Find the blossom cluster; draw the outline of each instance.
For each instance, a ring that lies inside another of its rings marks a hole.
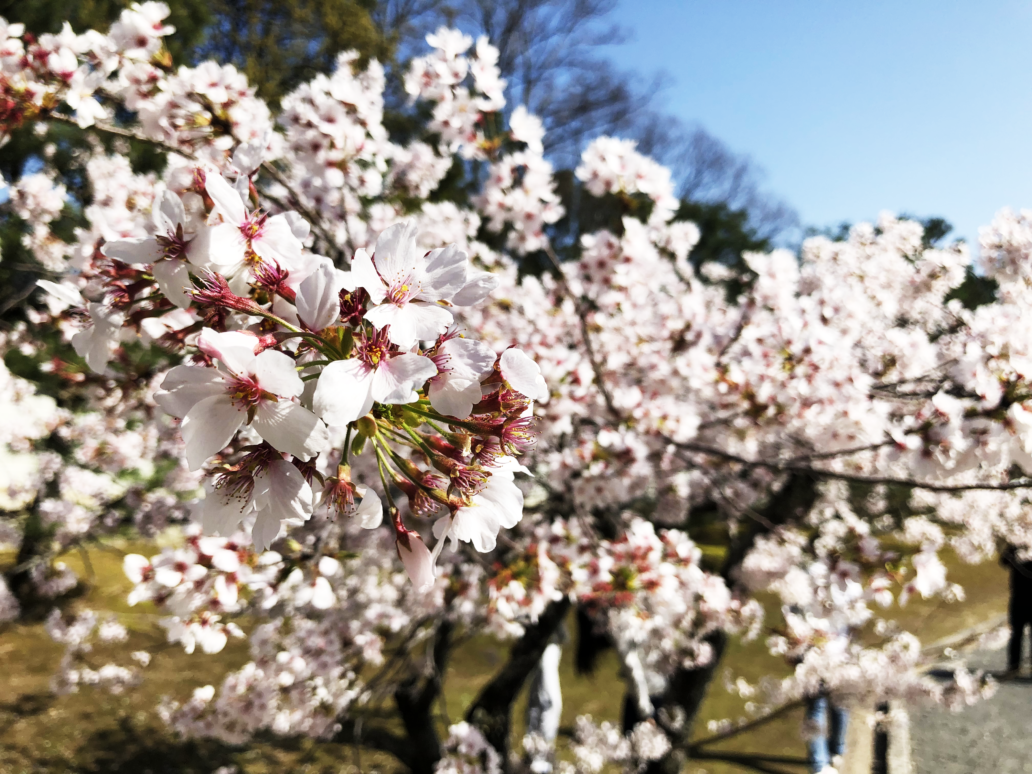
[[[127,667],[113,662],[102,665],[95,669],[90,666],[90,656],[94,654],[94,645],[125,642],[128,638],[127,629],[112,616],[102,620],[93,610],[80,611],[70,622],[65,620],[56,608],[46,621],[47,632],[53,640],[67,647],[59,668],[52,680],[52,688],[57,695],[78,692],[80,686],[100,687],[114,694],[119,694],[135,685],[140,679],[138,667]],[[143,650],[132,653],[132,657],[142,668],[149,664],[150,654]]]
[[[920,225],[885,214],[842,239],[808,238],[799,252],[746,253],[740,268],[688,262],[700,229],[678,218],[672,174],[624,139],[601,137],[590,142],[573,174],[588,205],[619,213],[608,222],[554,246],[565,211],[539,119],[520,106],[507,113],[496,48],[456,30],[440,29],[405,77],[405,91],[430,110],[424,134],[402,146],[384,128],[386,72],[351,53],[285,97],[276,117],[235,69],[210,62],[174,70],[161,42],[171,31],[161,2],[128,8],[109,32],[32,37],[0,20],[0,136],[30,122],[69,121],[101,131],[116,119],[169,154],[163,173],[138,174],[124,156],[91,144],[86,169],[92,195],[71,243],[54,235],[71,194],[49,166],[11,183],[11,211],[26,224],[26,247],[56,277],[25,316],[78,355],[53,356],[22,327],[2,346],[46,362],[39,369],[82,397],[72,412],[4,371],[3,467],[8,511],[44,521],[62,548],[130,522],[149,532],[191,515],[180,547],[125,559],[132,600],[158,608],[168,638],[190,651],[216,652],[248,628],[250,661],[215,685],[163,703],[161,713],[179,733],[239,744],[262,732],[330,738],[346,715],[369,703],[391,647],[417,649],[441,621],[518,638],[555,602],[575,601],[617,647],[631,694],[646,717],[677,671],[712,663],[718,633],[759,634],[762,595],[774,600],[786,624],[768,632],[767,646],[795,666],[779,695],[793,698],[824,686],[869,700],[903,694],[962,704],[984,689],[966,672],[948,689],[923,679],[920,642],[875,612],[913,597],[960,598],[938,551],[983,560],[1001,540],[1032,553],[1028,500],[1011,486],[1017,469],[1032,473],[1032,393],[1028,331],[1032,214],[1005,212],[982,235],[979,270],[1000,287],[994,301],[969,309],[955,296],[973,266],[967,245],[928,246]],[[575,770],[598,772],[608,763],[632,766],[667,755],[670,739],[649,720],[628,736],[584,722],[579,725]],[[129,673],[84,665],[93,618],[68,626],[54,618],[53,635],[70,646],[59,684],[131,684]],[[438,771],[493,771],[502,764],[476,725],[454,725]],[[63,568],[41,561],[35,586],[56,594],[70,582]],[[452,171],[469,183],[467,201],[436,195]],[[0,584],[0,619],[17,616],[19,600]],[[554,271],[535,275],[527,258],[555,260]],[[42,447],[52,435],[66,442],[64,457]]]
[[[498,354],[460,332],[449,309],[479,302],[492,287],[470,272],[465,254],[451,246],[428,252],[417,246],[414,223],[402,222],[383,231],[372,254],[357,250],[351,271],[338,270],[327,260],[303,251],[309,226],[292,213],[272,214],[246,206],[247,176],[236,177],[236,188],[215,170],[194,167],[158,193],[151,210],[150,235],[104,241],[92,266],[102,281],[98,301],[87,301],[72,284],[47,289],[71,300],[71,309],[86,311],[92,323],[71,339],[92,370],[104,372],[126,326],[142,328],[140,320],[172,315],[177,342],[193,351],[192,361],[171,368],[153,399],[170,415],[179,418],[188,468],[198,470],[210,463],[203,519],[213,530],[229,535],[244,520],[257,551],[272,545],[285,521],[304,522],[314,508],[313,480],[340,515],[352,513],[356,495],[364,499],[368,528],[378,526],[381,512],[376,492],[351,480],[347,448],[333,472],[325,455],[342,441],[358,449],[368,440],[380,464],[381,485],[393,483],[421,498],[420,517],[448,507],[447,524],[437,532],[476,542],[481,550],[521,517],[517,491],[508,472],[513,460],[534,438],[524,415],[538,389],[535,365],[515,349]],[[422,539],[406,528],[393,508],[399,550],[418,585],[428,586],[433,572]],[[241,167],[262,148],[243,146],[233,156]],[[415,432],[429,423],[448,435]],[[420,467],[409,452],[420,455],[435,472]]]
[[[524,546],[488,580],[488,628],[500,636],[521,636],[526,625],[535,622],[549,603],[567,596],[578,601],[592,616],[601,632],[613,639],[622,657],[644,670],[642,675],[669,675],[676,669],[707,665],[713,657],[705,638],[716,631],[757,632],[763,611],[755,601],[737,597],[720,576],[702,569],[701,550],[680,530],[669,529],[657,532],[650,522],[630,513],[617,540],[606,540],[587,534],[576,520],[540,523],[524,539]]]

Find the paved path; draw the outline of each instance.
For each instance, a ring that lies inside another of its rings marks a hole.
[[[994,697],[956,714],[944,710],[926,707],[911,707],[910,712],[910,730],[914,771],[918,774],[1007,774],[1032,773],[1032,679],[1025,678],[1001,683]],[[1000,672],[1006,667],[1005,649],[996,651],[972,653],[967,660],[969,668]]]

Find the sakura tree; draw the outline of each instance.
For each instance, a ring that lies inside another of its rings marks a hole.
[[[249,637],[251,662],[157,711],[178,734],[239,744],[265,733],[349,741],[387,751],[414,772],[514,770],[521,759],[512,742],[516,695],[531,684],[522,759],[534,771],[599,772],[606,763],[665,771],[735,730],[730,720],[701,741],[692,724],[731,637],[760,637],[794,667],[790,678],[737,687],[758,714],[823,689],[854,702],[928,699],[960,707],[992,688],[961,668],[945,687],[922,673],[928,658],[914,633],[887,612],[914,596],[960,598],[938,553],[947,546],[973,562],[993,555],[1000,541],[1030,552],[1026,470],[1032,468],[1029,344],[1032,214],[1004,212],[984,233],[977,268],[966,245],[927,246],[920,225],[885,215],[838,242],[813,237],[799,251],[743,255],[745,270],[688,261],[700,231],[678,217],[671,173],[619,138],[594,139],[575,171],[578,210],[543,151],[541,122],[524,108],[507,109],[492,45],[447,28],[427,37],[430,52],[410,63],[404,86],[425,126],[404,145],[384,129],[384,68],[342,53],[335,71],[298,87],[275,116],[236,70],[213,62],[175,69],[164,48],[166,6],[151,1],[128,9],[110,30],[32,37],[0,20],[0,132],[43,131],[52,123],[77,124],[93,142],[87,167],[92,198],[74,203],[46,164],[11,184],[9,205],[41,267],[54,274],[5,343],[61,385],[50,393],[12,374],[3,437],[7,472],[3,541],[19,545],[19,565],[0,589],[0,618],[75,584],[55,559],[63,549],[130,526],[147,534],[183,522],[180,547],[124,559],[133,602],[156,606],[169,641],[214,654],[232,637]],[[622,727],[578,719],[575,743],[558,755],[560,631],[575,606],[585,627],[617,649],[626,686]],[[131,688],[150,655],[134,652],[135,665],[91,663],[90,642],[127,639],[124,627],[91,611],[53,612],[47,626],[68,649],[54,688]],[[510,658],[441,741],[432,715],[457,638],[480,630],[513,641]],[[999,283],[995,300],[971,310],[953,296],[972,268]],[[161,173],[134,171],[123,144],[145,144],[167,155]],[[52,228],[65,206],[81,206],[88,225],[67,241]],[[384,704],[400,718],[403,734],[373,718]],[[756,595],[780,601],[765,611]]]

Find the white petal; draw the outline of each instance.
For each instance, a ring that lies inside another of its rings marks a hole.
[[[437,373],[435,364],[428,358],[410,353],[406,353],[381,362],[373,374],[371,394],[374,401],[387,404],[400,404],[412,402],[418,398],[414,391]]]
[[[456,539],[466,542],[471,542],[476,550],[481,553],[488,552],[494,549],[496,545],[497,535],[501,527],[501,517],[494,505],[477,495],[472,498],[473,504],[459,509],[455,512],[450,533]]]
[[[71,307],[85,307],[86,303],[82,296],[80,291],[75,287],[66,283],[57,283],[46,280],[38,280],[36,284],[63,305],[61,311],[66,308]]]
[[[222,549],[218,549],[211,554],[213,567],[223,572],[230,573],[236,572],[240,567],[240,560],[238,554],[234,551]]]
[[[369,309],[364,318],[379,330],[390,324],[389,339],[403,349],[409,349],[420,340],[433,339],[446,331],[453,321],[452,313],[444,307],[420,302],[411,301],[403,305],[385,304]]]
[[[373,304],[380,304],[386,296],[386,287],[376,270],[368,253],[363,249],[357,249],[352,262],[351,275],[356,287],[364,288],[368,293]]]
[[[320,574],[327,577],[333,577],[340,573],[342,566],[340,561],[330,556],[322,556],[318,563],[318,569]]]
[[[546,401],[549,396],[549,391],[538,365],[532,359],[519,349],[511,348],[502,353],[499,363],[502,376],[512,388],[529,398],[540,401]]]
[[[281,459],[271,463],[267,469],[256,476],[254,494],[255,502],[259,512],[252,533],[252,539],[258,552],[264,550],[274,541],[280,530],[280,522],[285,519],[306,520],[311,516],[312,496],[311,488],[297,469],[291,464]]]
[[[468,256],[454,245],[449,246],[431,251],[427,258],[426,271],[429,277],[419,297],[429,301],[445,300],[449,301],[465,286],[467,278]]]
[[[287,220],[281,214],[267,219],[262,226],[260,236],[252,240],[252,247],[256,254],[266,261],[282,263],[289,271],[293,262],[300,258],[302,250],[302,243],[293,233]]]
[[[150,567],[150,562],[145,556],[134,554],[127,554],[123,560],[123,570],[126,576],[134,583],[141,583],[143,580],[143,575],[145,570]]]
[[[230,274],[237,270],[243,263],[246,255],[246,248],[247,244],[238,226],[231,223],[220,223],[207,230],[207,240],[203,245],[207,250],[207,255],[203,255],[202,245],[197,245],[196,251],[191,249],[191,257],[195,251],[198,257],[204,259],[222,269],[223,273]]]
[[[217,332],[209,328],[203,328],[198,339],[198,348],[210,357],[217,359],[233,374],[240,375],[251,373],[254,362],[256,358],[254,351],[259,342],[255,335],[238,331]]]
[[[206,398],[195,405],[183,419],[180,430],[184,440],[187,460],[191,470],[198,470],[213,455],[226,447],[246,418],[246,413],[240,408],[233,404],[228,395],[223,394]]]
[[[213,231],[216,227],[201,225],[186,243],[186,258],[190,264],[199,268],[212,268],[214,264],[211,257],[212,252],[211,241]]]
[[[237,226],[241,225],[246,217],[246,210],[239,194],[222,176],[214,172],[207,172],[205,183],[205,190],[214,202],[216,206],[228,223]]]
[[[419,535],[413,532],[407,532],[399,536],[396,546],[400,558],[410,579],[417,591],[424,592],[432,588],[435,581],[432,558],[430,552]]]
[[[183,574],[169,566],[159,567],[154,569],[154,580],[159,584],[168,588],[173,588],[179,585],[183,580]]]
[[[468,279],[464,286],[451,300],[454,306],[467,307],[475,305],[484,300],[499,284],[499,279],[496,275],[486,272],[482,272]]]
[[[146,264],[155,263],[163,254],[154,237],[145,237],[111,241],[106,243],[101,248],[101,252],[106,256],[130,264]]]
[[[223,490],[216,490],[211,482],[205,482],[206,495],[199,505],[201,523],[205,533],[227,536],[235,532],[241,522],[253,509],[253,501],[230,496]]]
[[[470,380],[480,380],[490,374],[497,357],[494,351],[482,341],[463,337],[456,337],[448,340],[440,348],[440,352],[448,357],[443,368],[454,377]]]
[[[374,254],[376,268],[388,286],[394,285],[414,275],[423,263],[423,257],[426,251],[419,247],[416,241],[418,228],[414,220],[408,218],[385,229],[378,237]]]
[[[269,138],[265,137],[260,141],[239,144],[233,153],[232,160],[233,167],[244,176],[249,176],[255,172],[261,164],[267,147]]]
[[[469,417],[472,412],[473,406],[481,401],[482,393],[480,382],[461,379],[446,374],[431,381],[428,391],[428,395],[432,408],[441,414],[461,419]]]
[[[200,626],[197,631],[197,640],[200,645],[203,652],[207,654],[213,654],[221,652],[224,648],[227,642],[228,638],[225,632],[221,627],[217,628]]]
[[[192,287],[188,265],[180,260],[166,260],[155,263],[151,272],[155,278],[160,291],[174,304],[184,310],[191,305],[191,296],[187,293],[187,289]]]
[[[344,274],[337,271],[328,259],[320,262],[315,271],[302,281],[297,291],[296,304],[298,315],[312,331],[319,331],[333,324],[340,317],[340,305],[339,292],[342,288],[338,274]]]
[[[294,211],[289,211],[282,214],[287,221],[295,237],[303,242],[311,234],[311,225],[300,214]]]
[[[336,601],[335,596],[329,583],[325,577],[319,576],[314,580],[311,602],[312,606],[317,609],[324,610],[328,609],[334,605]]]
[[[333,362],[325,367],[319,377],[312,401],[314,412],[330,426],[342,426],[367,414],[373,405],[371,390],[373,382],[373,374],[357,357],[348,360]]]
[[[383,512],[382,503],[377,493],[369,487],[359,487],[365,491],[361,493],[362,499],[355,512],[363,529],[375,529],[381,525],[383,518]]]
[[[498,514],[500,527],[513,528],[523,517],[523,493],[510,477],[492,475],[487,485],[477,497],[494,505]]]
[[[252,367],[252,372],[263,390],[267,391],[279,396],[296,397],[304,391],[304,383],[296,369],[294,360],[283,352],[270,349],[262,352],[255,357]]]
[[[251,533],[254,550],[259,553],[268,549],[277,538],[281,530],[282,522],[268,508],[258,511]]]
[[[323,422],[310,411],[299,404],[288,400],[264,401],[257,407],[252,426],[257,433],[279,451],[288,453],[303,460],[307,460],[329,447],[329,433]]]
[[[78,332],[72,338],[72,344],[77,354],[84,358],[90,369],[100,374],[106,369],[111,353],[111,345],[117,340],[124,318],[124,314],[99,303],[91,302],[87,304],[87,309],[93,322],[92,326]]]
[[[169,371],[155,395],[155,400],[164,411],[174,417],[182,418],[200,401],[226,392],[225,382],[217,370],[211,367],[179,365]]]
[[[159,235],[174,234],[178,226],[185,223],[186,215],[183,203],[179,196],[173,191],[166,189],[161,192],[157,205],[153,210],[153,219]]]

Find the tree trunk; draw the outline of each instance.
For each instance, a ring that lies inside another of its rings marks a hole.
[[[571,605],[569,598],[550,603],[535,624],[527,627],[524,634],[513,646],[508,662],[483,689],[467,713],[467,721],[478,727],[502,758],[502,765],[506,771],[509,767],[508,758],[512,708],[524,683],[537,666],[545,650],[561,625]]]
[[[414,774],[433,774],[434,769],[441,756],[441,746],[433,722],[433,704],[440,694],[451,645],[452,623],[446,620],[438,624],[433,643],[433,658],[432,671],[424,677],[413,677],[407,680],[396,689],[394,698],[407,734],[406,745],[409,749],[406,763]]]
[[[713,650],[713,658],[708,665],[694,669],[678,669],[669,679],[665,690],[662,695],[654,698],[655,709],[653,717],[670,739],[672,751],[663,758],[650,763],[646,770],[647,774],[677,774],[683,766],[696,717],[727,646],[727,635],[721,631],[706,638]]]
[[[551,774],[553,768],[555,743],[557,738],[562,710],[562,698],[559,671],[559,667],[562,650],[560,643],[552,642],[546,646],[531,682],[526,716],[527,734],[535,737],[536,746],[529,751],[530,770],[535,774]]]
[[[26,520],[21,542],[15,563],[16,570],[11,572],[7,580],[7,585],[20,604],[24,615],[29,615],[38,601],[35,586],[32,581],[31,575],[35,561],[40,561],[47,548],[47,536],[37,511],[34,507]]]

